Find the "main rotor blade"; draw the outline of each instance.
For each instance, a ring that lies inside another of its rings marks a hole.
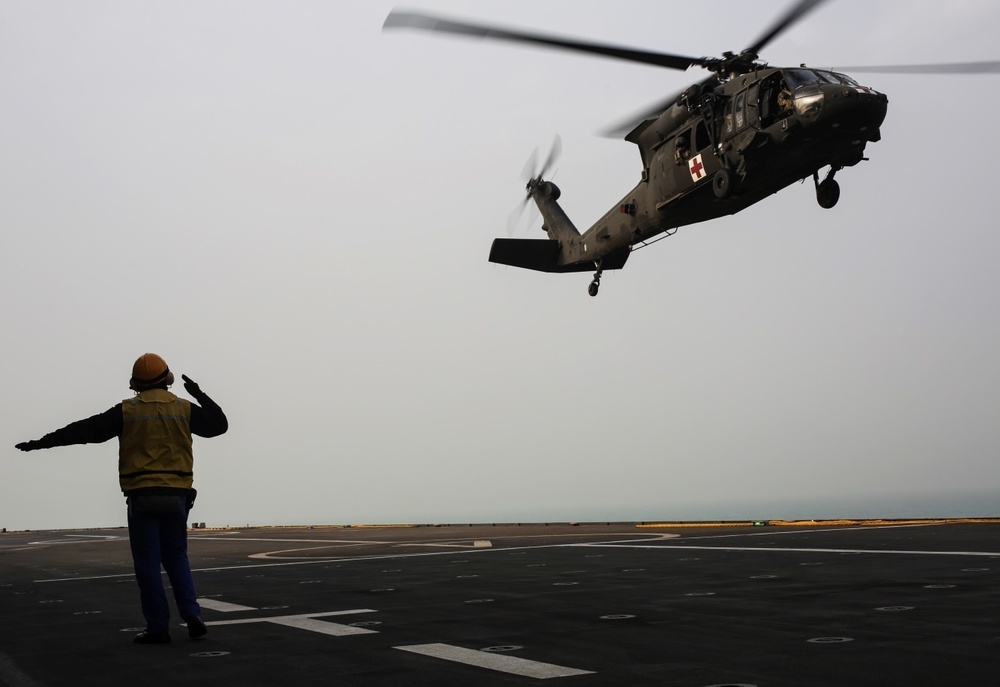
[[[668,98],[648,106],[641,111],[637,112],[600,132],[602,136],[612,138],[621,138],[625,136],[639,124],[646,120],[657,116],[668,109],[676,102],[680,92],[672,95]]]
[[[602,136],[613,138],[621,138],[627,135],[639,124],[664,112],[678,102],[682,95],[688,88],[670,95],[666,98],[655,103],[607,128],[600,132]],[[702,92],[707,88],[714,88],[718,83],[716,76],[711,76],[694,85]]]
[[[757,55],[770,42],[826,0],[799,0],[799,2],[774,23],[762,36],[744,51]]]
[[[390,28],[408,28],[447,33],[540,45],[561,49],[587,53],[680,70],[685,70],[694,64],[702,64],[704,58],[697,58],[638,50],[625,47],[594,43],[512,30],[493,26],[472,24],[450,20],[425,14],[392,10],[383,24],[383,30]]]
[[[983,62],[949,63],[914,65],[868,66],[837,68],[836,71],[848,74],[852,72],[883,73],[914,74],[969,74],[1000,73],[1000,61],[985,61]]]

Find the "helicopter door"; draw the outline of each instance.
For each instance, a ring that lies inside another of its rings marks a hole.
[[[699,118],[696,124],[678,135],[675,141],[673,180],[676,190],[682,192],[710,178],[720,167],[720,164],[714,153],[709,135],[704,120]]]
[[[733,106],[733,117],[735,125],[735,132],[739,132],[748,124],[746,114],[746,91],[742,91],[732,100]]]
[[[712,143],[704,118],[699,118],[692,131],[693,151],[694,159],[689,167],[689,172],[691,183],[696,184],[712,177],[721,165],[713,149]]]
[[[758,125],[761,115],[758,104],[758,88],[757,84],[753,84],[746,90],[745,108],[746,120],[747,126]]]

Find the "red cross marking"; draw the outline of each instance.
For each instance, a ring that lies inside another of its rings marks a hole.
[[[689,161],[689,169],[693,180],[697,181],[705,176],[703,164],[702,164],[700,154]]]

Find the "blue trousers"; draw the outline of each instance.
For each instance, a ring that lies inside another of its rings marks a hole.
[[[135,574],[140,592],[141,608],[147,624],[146,631],[153,633],[168,633],[170,613],[161,573],[161,564],[170,581],[179,614],[182,618],[200,616],[200,612],[187,554],[187,527],[188,505],[183,495],[157,496],[152,508],[144,502],[144,497],[129,497],[128,528]]]

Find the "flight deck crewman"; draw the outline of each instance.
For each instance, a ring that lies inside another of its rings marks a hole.
[[[135,361],[129,386],[137,394],[103,413],[75,422],[35,440],[17,444],[16,448],[25,451],[77,444],[100,443],[115,437],[119,439],[119,482],[126,499],[129,537],[141,606],[147,625],[133,640],[140,644],[169,644],[169,608],[160,572],[161,565],[168,575],[180,616],[185,620],[191,639],[206,635],[207,629],[201,617],[187,554],[187,515],[194,502],[192,434],[204,437],[219,436],[228,430],[228,421],[222,409],[189,378],[182,375],[185,389],[200,405],[178,397],[168,390],[175,377],[159,354],[146,353]]]

